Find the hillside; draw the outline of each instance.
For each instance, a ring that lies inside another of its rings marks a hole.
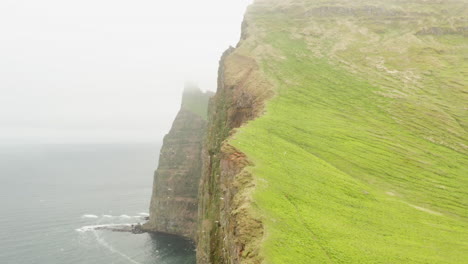
[[[242,38],[237,48],[227,51],[220,64],[220,83],[210,111],[204,166],[200,191],[200,204],[198,259],[199,263],[381,263],[464,263],[468,257],[468,137],[467,129],[468,75],[468,17],[466,1],[401,0],[371,1],[340,1],[257,0],[246,13]]]

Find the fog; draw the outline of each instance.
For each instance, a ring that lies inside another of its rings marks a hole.
[[[219,57],[226,48],[238,42],[242,18],[246,7],[252,1],[246,0],[153,1],[147,0],[86,0],[74,1],[52,0],[1,0],[0,5],[0,143],[133,142],[159,141],[168,130],[179,107],[184,81],[196,82],[202,89],[215,91]]]

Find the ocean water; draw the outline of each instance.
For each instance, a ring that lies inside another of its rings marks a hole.
[[[147,216],[152,186],[152,174],[157,165],[158,154],[160,146],[156,144],[104,144],[94,145],[0,145],[0,264],[77,264],[92,263],[173,264],[195,264],[195,253],[192,243],[174,236],[130,233],[96,229],[100,226],[127,225],[144,222],[144,216]]]

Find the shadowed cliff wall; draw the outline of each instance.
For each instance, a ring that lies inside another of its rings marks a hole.
[[[254,56],[247,55],[246,50],[250,43],[247,20],[243,24],[242,40],[237,48],[231,48],[226,51],[221,58],[218,76],[218,88],[215,96],[211,99],[208,114],[209,121],[206,138],[203,150],[203,169],[199,192],[199,221],[197,247],[197,263],[201,264],[236,263],[261,263],[261,258],[258,251],[258,246],[263,236],[263,225],[252,209],[253,204],[251,195],[255,185],[251,173],[244,168],[253,164],[243,153],[227,143],[227,139],[235,133],[236,129],[258,116],[262,113],[265,101],[273,96],[271,85],[260,72],[258,61]]]
[[[197,203],[198,184],[201,173],[201,156],[202,142],[206,125],[206,115],[208,100],[212,93],[203,93],[197,89],[190,88],[184,91],[181,108],[174,121],[171,130],[164,138],[163,145],[161,149],[158,168],[155,173],[154,177],[153,192],[150,207],[150,217],[148,222],[142,226],[145,231],[168,233],[183,236],[195,240],[198,204]]]

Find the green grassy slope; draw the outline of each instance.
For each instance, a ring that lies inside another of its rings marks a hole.
[[[466,27],[460,17],[467,14],[463,1],[438,2],[434,1],[342,1],[271,1],[259,1],[251,7],[247,17],[259,45],[243,45],[240,52],[261,57],[263,73],[276,87],[276,96],[267,103],[266,114],[242,127],[228,142],[249,156],[255,166],[248,168],[254,174],[257,187],[254,196],[257,209],[265,224],[266,236],[261,252],[268,263],[466,263],[468,256],[468,210],[467,69],[466,57],[468,53],[467,37],[457,27]],[[382,9],[376,16],[366,7],[369,3]],[[437,30],[421,31],[431,27],[446,27],[440,35]]]

